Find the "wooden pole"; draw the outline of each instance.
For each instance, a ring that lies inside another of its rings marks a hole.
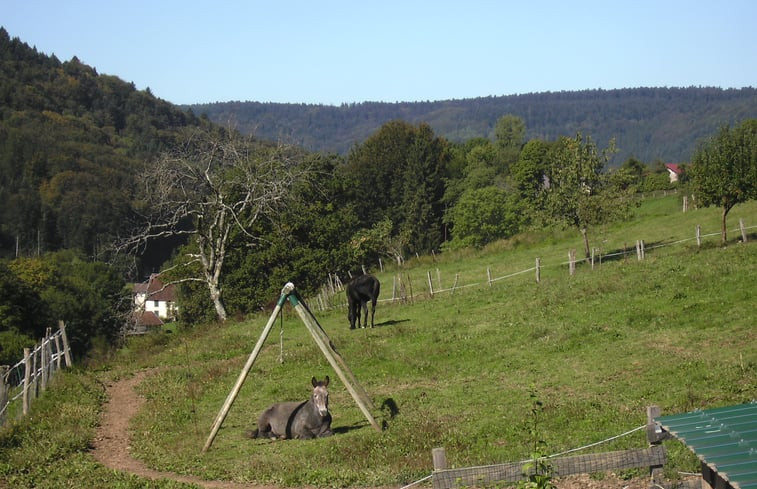
[[[48,374],[47,361],[47,334],[42,341],[40,346],[41,366],[41,382],[40,386],[43,393],[47,387]]]
[[[250,355],[234,386],[228,396],[216,418],[212,427],[211,432],[202,450],[204,453],[209,449],[216,435],[227,415],[258,355],[275,322],[277,316],[284,302],[289,294],[294,288],[293,283],[287,283],[281,291],[281,295],[258,341]]]
[[[740,218],[739,221],[740,230],[742,238],[742,242],[745,243],[747,242],[747,236],[746,229],[744,223],[743,218]]]
[[[700,247],[701,247],[701,225],[697,225],[696,228],[696,236],[697,246]]]
[[[30,348],[24,348],[24,364],[25,368],[22,401],[22,411],[24,416],[27,415],[30,409],[30,394],[31,386],[32,370],[34,367],[31,357],[31,352]]]
[[[540,259],[538,256],[535,261],[535,268],[536,282],[539,283],[540,283],[540,270],[541,266],[540,263]]]
[[[328,347],[333,355],[349,378],[350,381],[369,409],[375,409],[373,403],[365,391],[362,387],[353,373],[337,350],[333,343],[310,310],[304,300],[294,291],[289,298],[290,303],[298,302],[301,303],[308,315],[303,322],[312,334],[317,334],[323,345]]]
[[[4,426],[6,417],[9,394],[8,396],[9,387],[6,381],[6,377],[9,371],[10,367],[5,365],[0,366],[0,427]]]
[[[447,469],[446,452],[444,448],[432,448],[432,453],[433,467],[434,471]]]
[[[339,363],[346,367],[345,363],[334,349],[330,341],[322,329],[308,312],[300,298],[295,294],[289,294],[289,300],[319,347],[322,351],[334,370],[340,378],[364,415],[377,432],[382,430],[371,414],[368,408],[370,401],[350,371],[351,381],[344,372],[349,370],[348,368],[342,369]],[[341,361],[336,360],[338,355]]]
[[[428,281],[430,297],[432,298],[434,297],[434,293],[431,275],[431,271],[427,271],[427,281]]]
[[[61,365],[61,359],[62,355],[61,354],[60,335],[56,334],[54,336],[55,345],[56,349],[56,353],[55,357],[56,361],[55,369],[60,371]]]
[[[487,267],[487,282],[489,287],[493,286],[492,285],[492,283],[490,267]]]
[[[31,351],[32,359],[31,363],[32,367],[31,371],[32,383],[32,389],[31,394],[35,399],[38,395],[39,383],[38,379],[37,370],[37,365],[38,350],[41,354],[41,348],[35,348]]]

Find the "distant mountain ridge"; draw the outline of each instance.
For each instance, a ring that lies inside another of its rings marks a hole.
[[[638,88],[537,93],[430,102],[410,102],[394,103],[368,102],[335,106],[281,103],[241,102],[237,101],[183,106],[199,115],[204,113],[211,121],[224,125],[232,124],[243,132],[265,139],[285,141],[313,151],[347,153],[352,146],[363,141],[388,121],[400,119],[415,124],[427,122],[437,134],[457,143],[476,137],[490,137],[496,122],[502,115],[511,114],[524,118],[527,128],[527,138],[552,140],[562,136],[575,136],[577,132],[590,136],[601,147],[606,147],[611,138],[615,138],[619,150],[612,163],[618,164],[633,156],[648,163],[658,160],[677,162],[687,162],[700,140],[713,134],[720,125],[733,124],[748,118],[757,118],[757,88],[724,89],[713,87],[689,87],[685,88]]]

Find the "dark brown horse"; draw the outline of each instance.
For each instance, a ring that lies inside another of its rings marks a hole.
[[[313,390],[309,400],[302,402],[284,402],[272,405],[262,413],[257,422],[257,429],[250,435],[254,438],[307,439],[330,436],[332,432],[330,427],[332,419],[328,406],[328,390],[329,378],[327,375],[323,381],[317,381],[314,376],[311,380]]]
[[[380,284],[378,278],[367,274],[358,276],[349,281],[346,286],[346,293],[348,301],[348,319],[350,323],[350,329],[355,329],[357,321],[357,327],[367,327],[368,315],[368,310],[367,303],[371,302],[371,327],[374,327],[374,317],[376,304],[380,290]],[[362,326],[360,321],[361,309],[363,310],[364,318]]]

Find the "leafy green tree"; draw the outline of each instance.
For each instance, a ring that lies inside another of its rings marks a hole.
[[[547,188],[549,167],[548,157],[551,143],[534,139],[525,144],[518,159],[511,168],[511,181],[522,203],[521,207],[528,216],[532,216],[538,213],[543,207],[544,194]]]
[[[14,273],[15,287],[24,293],[21,297],[11,296],[17,305],[32,307],[33,317],[17,329],[30,338],[40,339],[48,327],[56,327],[58,319],[66,322],[69,341],[74,355],[81,358],[87,353],[96,339],[101,338],[111,345],[117,343],[130,310],[130,295],[126,289],[121,273],[106,263],[89,261],[80,253],[73,250],[66,250],[32,258],[20,258],[10,262],[9,269]]]
[[[481,188],[467,190],[450,210],[445,218],[451,223],[453,239],[447,244],[451,248],[460,248],[470,246],[480,247],[497,239],[505,238],[516,233],[520,224],[520,216],[518,210],[517,197],[496,186],[489,186]]]
[[[600,151],[590,137],[585,139],[579,134],[574,138],[561,137],[550,150],[549,188],[546,193],[545,208],[546,215],[550,218],[567,224],[578,229],[583,237],[585,257],[591,256],[587,230],[590,225],[601,224],[627,215],[630,208],[633,188],[620,188],[615,185],[618,181],[603,171],[610,157],[614,152],[613,140],[607,149]]]
[[[360,225],[355,212],[355,205],[347,199],[345,183],[337,177],[336,171],[343,163],[342,158],[335,155],[328,156],[312,154],[305,156],[305,163],[312,177],[296,183],[292,191],[292,197],[285,212],[279,213],[274,220],[258,222],[255,232],[263,238],[262,246],[248,246],[249,240],[238,231],[233,234],[229,256],[225,264],[224,281],[225,299],[231,314],[254,312],[277,298],[283,285],[290,280],[302,294],[314,293],[323,284],[328,273],[335,272],[341,276],[361,263],[347,244]]]
[[[46,317],[45,309],[37,292],[20,279],[4,262],[0,262],[0,365],[12,365],[22,357],[23,348],[33,346],[40,332],[39,319]]]
[[[501,163],[500,173],[509,174],[511,165],[517,161],[525,141],[526,127],[524,120],[518,116],[509,114],[501,117],[497,120],[494,130],[495,140],[498,150]]]
[[[757,119],[749,119],[734,127],[724,126],[712,137],[700,145],[693,157],[690,169],[693,189],[698,202],[705,206],[718,206],[722,209],[721,236],[722,245],[727,243],[727,215],[735,205],[757,197]]]
[[[442,226],[444,186],[450,154],[446,141],[436,137],[428,124],[422,124],[416,127],[401,121],[393,121],[383,125],[378,132],[353,149],[349,154],[343,175],[348,184],[351,199],[356,205],[356,211],[363,228],[368,229],[387,218],[394,224],[393,235],[407,235],[409,247],[416,251],[429,251],[439,246],[443,237]]]

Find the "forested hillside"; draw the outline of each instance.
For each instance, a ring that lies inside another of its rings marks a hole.
[[[561,136],[574,137],[578,131],[604,145],[612,138],[616,139],[618,151],[611,163],[617,165],[632,156],[649,164],[659,159],[666,162],[687,162],[698,141],[714,132],[719,126],[757,117],[757,88],[727,89],[707,87],[683,88],[633,88],[617,90],[591,90],[572,92],[554,92],[417,103],[385,103],[369,102],[338,106],[244,102],[230,102],[190,106],[196,114],[206,114],[211,120],[222,124],[233,123],[241,130],[265,139],[281,140],[298,145],[310,150],[345,153],[354,145],[363,141],[386,122],[399,119],[415,124],[426,122],[440,136],[455,142],[461,142],[475,137],[492,137],[496,122],[502,115],[511,114],[522,118],[527,126],[526,139],[553,140]]]
[[[134,177],[143,165],[174,140],[178,129],[185,126],[207,124],[197,117],[153,96],[149,91],[137,91],[133,85],[113,76],[102,75],[76,58],[65,62],[38,52],[19,39],[11,39],[6,31],[0,28],[0,203],[0,249],[3,255],[38,253],[66,248],[75,248],[95,257],[106,243],[125,229],[131,218]]]

